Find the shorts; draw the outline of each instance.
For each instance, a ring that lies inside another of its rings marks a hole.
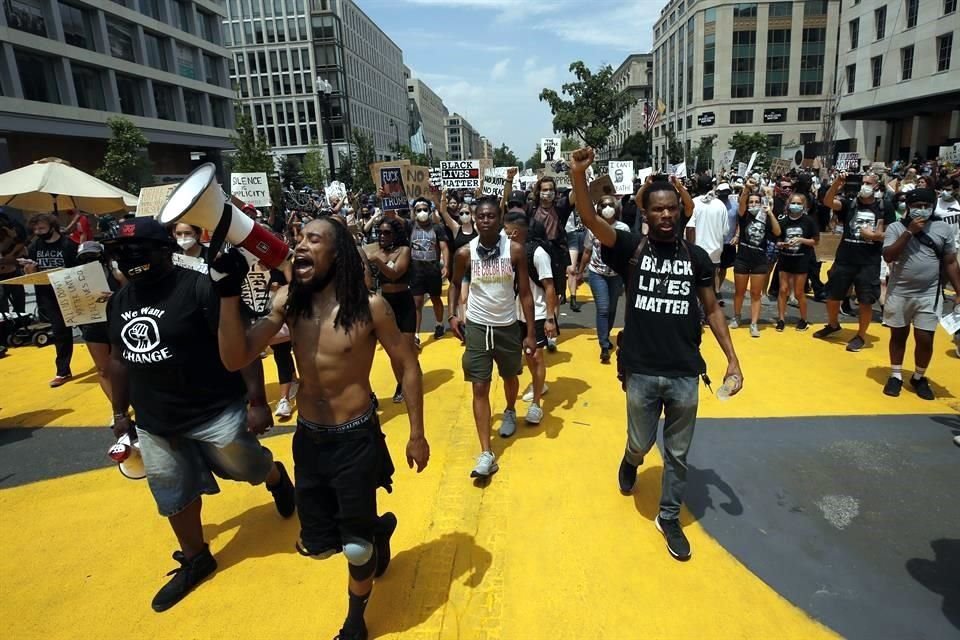
[[[372,543],[378,518],[376,492],[379,486],[391,491],[394,468],[375,409],[372,405],[363,415],[342,425],[324,426],[299,418],[292,446],[293,450],[297,511],[301,526],[300,538],[304,549],[312,555],[341,551],[344,541],[358,538]]]
[[[790,256],[782,255],[779,260],[780,273],[784,273],[798,275],[804,275],[808,274],[811,261],[810,257],[806,255],[794,256]]]
[[[738,250],[733,266],[734,273],[744,275],[748,274],[753,275],[762,275],[768,273],[770,266],[769,261],[765,253],[743,248]]]
[[[442,287],[441,269],[439,265],[431,262],[411,262],[411,269],[410,290],[413,296],[421,296],[428,295],[432,297],[441,295]]]
[[[569,251],[576,251],[578,255],[582,254],[584,250],[584,245],[585,231],[582,229],[580,230],[566,232],[566,237],[567,247]]]
[[[939,293],[921,297],[904,297],[894,294],[888,293],[883,310],[883,320],[885,325],[892,328],[902,328],[911,326],[924,331],[934,332],[939,323],[937,314],[941,301]]]
[[[231,480],[248,482],[253,485],[263,483],[273,467],[273,455],[246,428],[246,401],[238,401],[210,420],[186,431],[167,436],[148,433],[138,426],[136,430],[149,486],[161,516],[170,517],[180,512],[203,494],[212,495],[220,492],[214,475]]]
[[[729,244],[725,244],[723,247],[720,260],[720,268],[728,268],[733,266],[737,256],[736,246]]]
[[[417,329],[416,324],[416,312],[415,303],[411,292],[409,290],[397,292],[386,292],[382,293],[382,297],[389,303],[395,315],[397,325],[401,333],[416,333]]]
[[[110,342],[107,322],[96,323],[83,325],[79,326],[84,342],[91,343],[109,344]]]
[[[465,380],[469,382],[488,382],[492,381],[493,363],[497,363],[499,375],[502,379],[519,376],[523,369],[522,356],[522,336],[519,323],[506,326],[494,327],[468,322],[464,331],[466,348],[462,358]]]
[[[860,265],[835,263],[828,274],[828,280],[826,287],[828,300],[838,301],[843,300],[851,286],[855,287],[858,302],[862,305],[872,305],[879,299],[880,293],[880,259],[876,263]]]
[[[541,320],[536,320],[534,324],[536,344],[538,348],[544,348],[547,344],[547,337],[545,331],[545,319]],[[521,336],[525,336],[527,331],[527,327],[525,322],[520,322]]]

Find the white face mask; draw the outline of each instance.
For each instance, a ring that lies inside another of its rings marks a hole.
[[[459,220],[461,224],[466,224],[470,222],[471,220],[471,215],[468,213],[464,213],[459,215]]]
[[[416,214],[416,217],[417,221],[421,222],[425,222],[429,220],[429,212],[423,211],[421,211]]]
[[[601,214],[604,218],[609,219],[613,218],[616,212],[614,207],[608,205],[601,209]]]
[[[177,240],[178,245],[185,251],[191,248],[196,245],[196,239],[190,235],[185,237],[178,237]]]
[[[762,207],[758,205],[748,206],[748,213],[755,216],[759,214],[761,211]]]
[[[554,191],[551,190],[541,191],[540,196],[541,200],[548,202],[552,202],[554,199]]]
[[[860,190],[859,194],[861,198],[868,199],[874,197],[874,190],[872,186],[868,185],[863,185]]]

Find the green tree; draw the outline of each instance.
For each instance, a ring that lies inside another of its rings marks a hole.
[[[553,130],[569,136],[578,136],[588,145],[598,149],[604,148],[613,130],[618,127],[620,119],[634,102],[634,98],[626,91],[615,90],[612,80],[613,70],[610,65],[602,66],[595,75],[581,60],[570,64],[569,70],[578,78],[575,82],[564,83],[561,92],[572,97],[564,100],[555,90],[544,88],[538,98],[550,106],[553,117]]]
[[[279,175],[281,184],[298,190],[304,186],[304,179],[300,161],[294,156],[286,155],[283,156],[279,165]]]
[[[301,171],[305,184],[311,188],[318,189],[327,183],[325,177],[327,171],[324,150],[315,142],[309,146],[301,164]]]
[[[570,137],[564,136],[561,141],[561,153],[566,152],[571,152],[576,150],[580,148],[582,144],[579,140]]]
[[[429,158],[426,154],[416,153],[408,145],[401,145],[399,153],[400,158],[409,160],[412,165],[421,166],[430,166]],[[395,144],[391,147],[396,148]]]
[[[535,150],[532,155],[524,164],[523,169],[530,169],[535,171],[544,167],[541,161],[541,151],[540,146],[541,145],[537,144]]]
[[[493,163],[495,167],[502,167],[521,166],[521,162],[514,152],[505,144],[503,144],[498,148],[494,148],[493,155]]]
[[[372,184],[370,176],[369,165],[376,162],[376,152],[372,137],[366,135],[359,130],[355,129],[352,136],[354,149],[350,155],[346,157],[347,167],[343,166],[345,154],[341,154],[341,170],[339,174],[343,182],[351,189],[361,191],[365,193],[377,192],[379,185]]]
[[[618,159],[621,160],[633,160],[636,169],[651,165],[651,145],[652,137],[648,131],[638,131],[630,136],[623,142]]]
[[[672,129],[667,129],[665,136],[666,137],[665,152],[670,163],[676,164],[684,161],[684,154],[683,145],[676,139],[676,135]]]
[[[145,150],[149,142],[139,128],[126,118],[117,115],[108,119],[106,124],[110,129],[111,135],[101,168],[94,173],[96,177],[110,184],[135,195],[139,193],[141,186],[153,182],[151,166]]]
[[[766,135],[760,132],[754,133],[746,133],[742,131],[736,131],[729,141],[729,147],[736,151],[735,162],[741,162],[748,163],[752,153],[757,152],[758,155],[753,167],[755,169],[765,169],[768,165],[768,160],[766,154],[768,147],[768,140]]]
[[[717,137],[716,135],[711,135],[702,137],[697,147],[693,150],[692,155],[695,166],[693,170],[699,172],[705,171],[710,168],[713,155],[714,144]]]
[[[236,116],[236,135],[231,135],[230,139],[236,150],[232,155],[231,164],[231,170],[238,173],[251,172],[265,172],[271,176],[275,171],[274,163],[270,147],[265,138],[257,136],[250,117],[249,113],[242,109],[238,109]]]

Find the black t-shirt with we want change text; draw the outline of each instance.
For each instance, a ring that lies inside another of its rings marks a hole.
[[[711,288],[715,270],[710,257],[702,248],[683,242],[658,243],[648,239],[634,270],[634,282],[627,283],[624,342],[620,356],[627,373],[668,377],[696,377],[705,371],[705,364],[700,354],[701,332],[698,303],[698,288]],[[603,247],[601,254],[604,262],[627,280],[630,268],[629,262],[643,236],[619,229],[614,247]]]
[[[167,435],[187,430],[210,420],[244,397],[246,390],[241,374],[225,370],[219,355],[217,331],[219,315],[219,299],[213,290],[208,276],[191,270],[176,268],[159,282],[148,287],[127,285],[112,296],[108,304],[108,319],[111,344],[126,365],[131,403],[135,411],[138,427],[152,434]]]

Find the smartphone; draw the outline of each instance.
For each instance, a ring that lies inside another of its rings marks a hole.
[[[854,174],[847,174],[843,190],[844,195],[848,197],[855,197],[860,190],[863,182],[863,175],[858,173]]]

